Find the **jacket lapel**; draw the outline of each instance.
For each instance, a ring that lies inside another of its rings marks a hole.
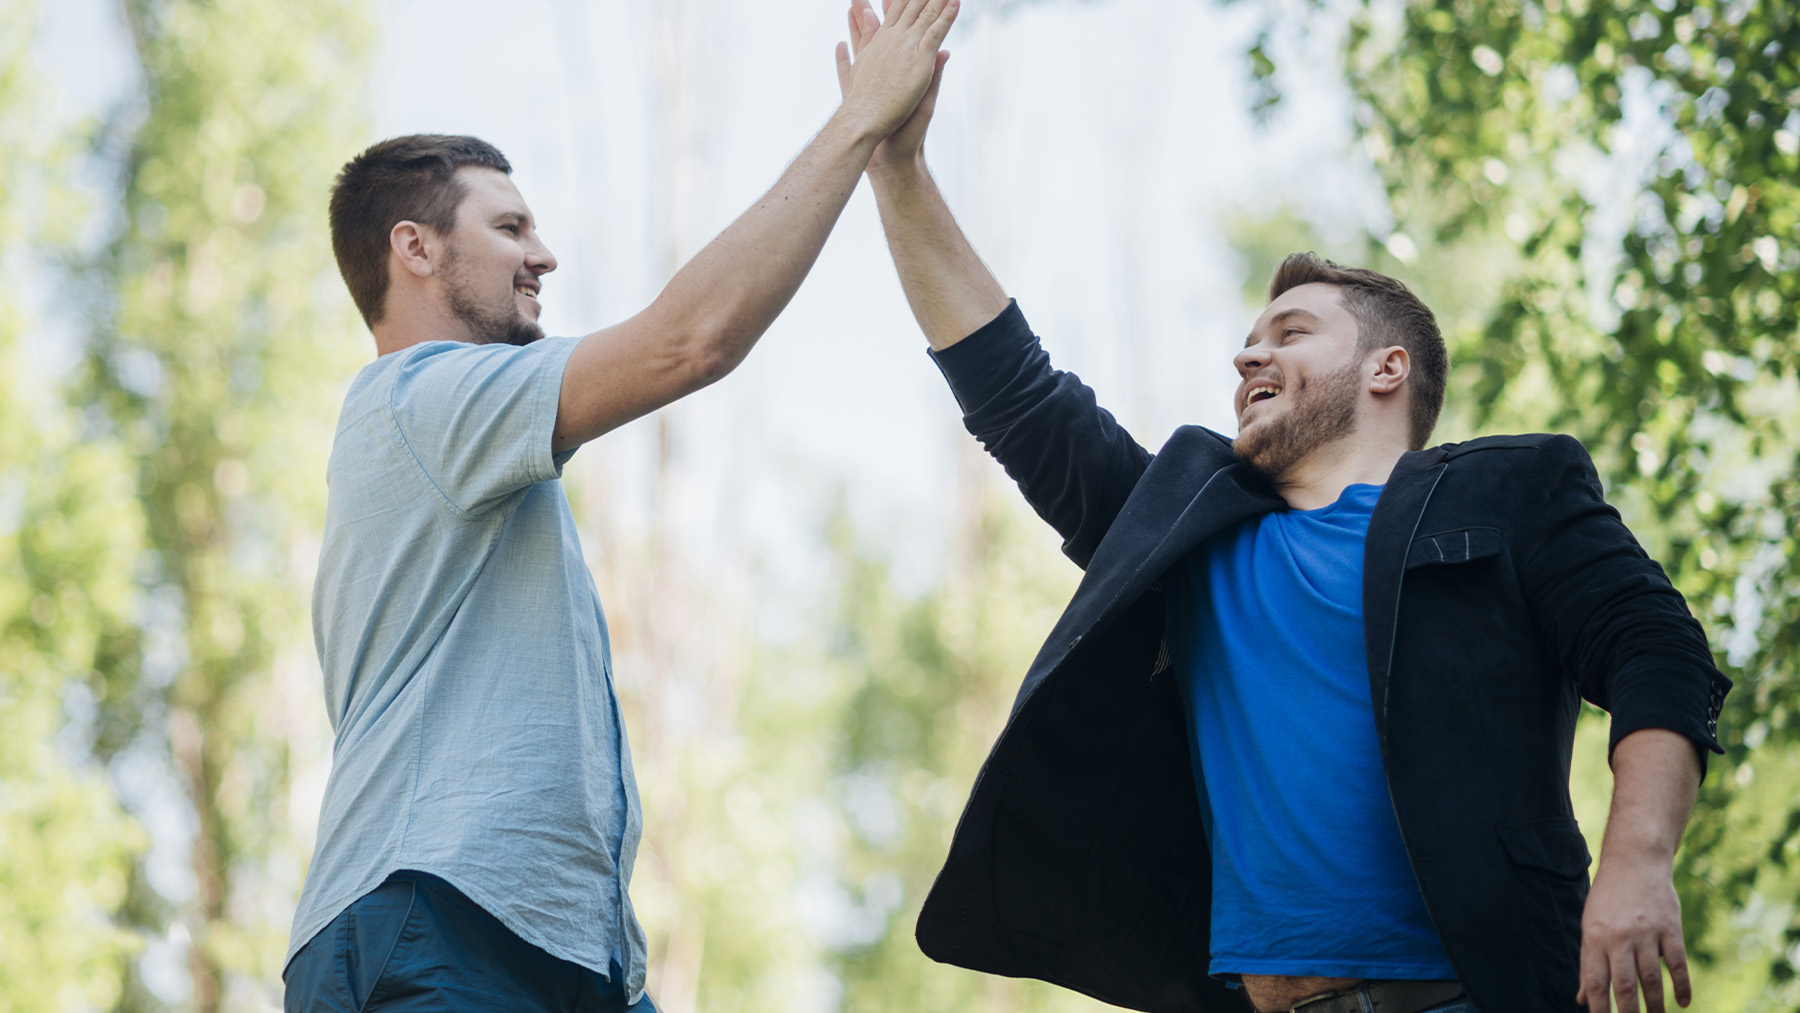
[[[1159,577],[1195,547],[1229,527],[1249,517],[1284,509],[1286,503],[1244,464],[1234,462],[1218,472],[1200,489],[1139,567],[1139,574],[1149,574],[1126,588],[1141,592],[1142,586]]]
[[[1441,447],[1406,453],[1396,465],[1374,509],[1365,544],[1363,603],[1367,660],[1376,721],[1385,756],[1387,736],[1387,696],[1401,589],[1407,555],[1428,502],[1444,470],[1445,454]]]
[[[1088,635],[1112,622],[1188,552],[1220,531],[1251,516],[1285,508],[1285,503],[1251,469],[1234,461],[1207,474],[1195,491],[1191,473],[1162,476],[1147,472],[1132,500],[1143,499],[1146,516],[1126,521],[1135,504],[1128,503],[1120,521],[1099,548],[1076,597],[1034,663],[1020,699],[1029,693],[1036,681],[1060,664]],[[1169,519],[1172,505],[1186,503]],[[1161,504],[1162,518],[1155,516],[1155,504]]]

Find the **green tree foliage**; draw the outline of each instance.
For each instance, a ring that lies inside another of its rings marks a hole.
[[[1737,683],[1720,728],[1729,755],[1714,762],[1677,871],[1693,952],[1717,989],[1702,1001],[1713,1008],[1792,1009],[1800,933],[1795,707],[1800,689],[1800,570],[1791,508],[1800,490],[1800,127],[1800,22],[1792,5],[1751,0],[1639,3],[1616,0],[1416,0],[1359,7],[1347,38],[1345,67],[1361,109],[1365,147],[1381,174],[1398,229],[1426,250],[1424,262],[1477,255],[1500,280],[1450,332],[1459,376],[1451,396],[1473,428],[1559,428],[1583,438],[1603,469],[1613,499],[1707,624],[1722,665]]]
[[[68,249],[78,206],[62,180],[75,154],[46,129],[50,109],[25,50],[34,34],[37,5],[29,0],[0,1],[0,257],[10,265],[0,297],[0,547],[0,794],[0,1012],[110,1006],[121,990],[129,943],[109,917],[124,896],[127,872],[144,836],[118,807],[97,768],[83,762],[65,721],[64,700],[91,683],[116,679],[135,661],[131,568],[142,539],[142,522],[130,499],[126,459],[115,443],[79,440],[73,416],[27,370],[21,346],[30,329],[25,265],[48,262]]]
[[[272,686],[279,657],[305,648],[303,595],[313,562],[295,541],[321,524],[324,450],[329,446],[335,387],[368,349],[332,269],[323,211],[332,174],[358,140],[363,39],[369,29],[355,0],[303,0],[275,5],[242,0],[126,0],[124,10],[144,73],[144,107],[125,162],[121,229],[96,272],[113,300],[91,343],[86,397],[137,463],[127,476],[147,524],[146,594],[175,605],[149,621],[171,649],[149,660],[136,684],[113,687],[106,706],[151,717],[103,745],[117,750],[133,737],[167,754],[190,802],[197,831],[191,854],[195,896],[174,899],[189,935],[193,1009],[212,1013],[233,993],[277,980],[294,883],[270,882],[271,858],[293,839],[286,806],[289,742],[319,733],[282,705]],[[134,915],[158,929],[162,909],[139,878]]]
[[[951,569],[941,586],[912,598],[895,589],[886,560],[869,552],[847,526],[839,522],[828,536],[836,557],[835,613],[827,628],[822,669],[840,689],[832,711],[828,796],[837,827],[829,860],[846,917],[825,946],[847,1010],[1075,1011],[1109,1008],[1072,992],[1035,981],[995,977],[935,963],[921,954],[912,935],[920,906],[938,871],[974,777],[1009,713],[1023,673],[1073,590],[1080,572],[1056,551],[1056,537],[1025,509],[1010,485],[983,479],[953,545]]]

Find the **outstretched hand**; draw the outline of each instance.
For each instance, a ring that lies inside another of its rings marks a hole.
[[[877,18],[868,0],[853,0],[849,12],[850,44],[839,42],[836,53],[838,74],[844,109],[867,117],[873,130],[885,138],[871,160],[871,167],[916,156],[922,147],[948,53],[938,50],[960,10],[960,0],[884,0],[885,20]]]

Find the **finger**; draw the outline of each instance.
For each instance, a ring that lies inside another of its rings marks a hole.
[[[936,99],[942,79],[944,68],[950,56],[949,52],[940,50],[937,55],[933,73],[931,80],[919,103],[918,108],[928,114],[934,109]]]
[[[851,61],[848,44],[840,41],[836,47],[836,56],[837,74],[840,87],[841,97],[847,97],[850,90],[851,74]]]
[[[879,19],[876,18],[868,0],[852,0],[850,11],[851,40],[854,53],[859,55],[879,26]]]
[[[935,49],[944,41],[960,10],[960,0],[948,0],[926,31],[924,45]]]
[[[935,26],[949,0],[922,0],[911,27],[928,31]]]
[[[884,27],[905,30],[919,20],[922,11],[930,0],[896,0],[889,6],[887,18],[884,22]]]
[[[1605,953],[1595,944],[1584,938],[1581,957],[1580,987],[1576,999],[1577,1003],[1587,1006],[1589,1013],[1610,1013],[1611,1003],[1607,988],[1609,975]]]
[[[1672,981],[1674,997],[1678,1005],[1685,1008],[1690,1004],[1692,996],[1690,976],[1684,943],[1679,932],[1666,934],[1662,944],[1663,959],[1667,963]]]
[[[1645,1013],[1665,1013],[1660,959],[1658,950],[1646,945],[1639,948],[1636,952],[1636,961],[1638,985]]]
[[[1612,993],[1620,1013],[1640,1013],[1638,973],[1637,962],[1629,947],[1622,947],[1612,953],[1610,962]]]

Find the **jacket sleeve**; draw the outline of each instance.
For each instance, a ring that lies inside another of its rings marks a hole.
[[[1582,697],[1612,713],[1609,750],[1630,733],[1649,727],[1673,730],[1695,742],[1704,770],[1707,751],[1722,753],[1716,737],[1720,707],[1732,683],[1716,668],[1703,630],[1659,564],[1649,558],[1603,497],[1600,480],[1585,449],[1571,437],[1557,436],[1538,452],[1524,491],[1528,520],[1522,532],[1523,587],[1539,627],[1563,671],[1573,674]]]
[[[1063,537],[1063,553],[1084,569],[1152,457],[1098,404],[1092,391],[1072,373],[1056,370],[1014,301],[998,317],[955,345],[931,353],[963,409],[965,427],[1004,468],[1039,515]]]

